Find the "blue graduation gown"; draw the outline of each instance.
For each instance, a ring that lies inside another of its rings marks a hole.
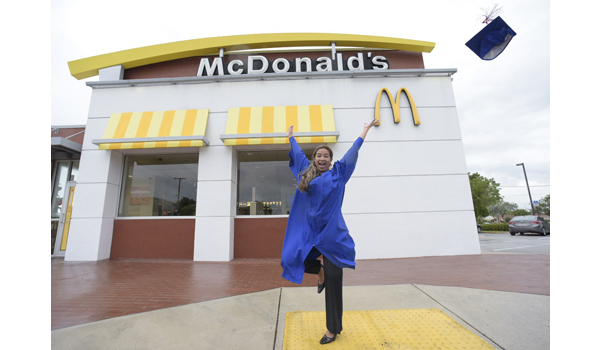
[[[330,170],[325,172],[311,181],[309,185],[308,193],[296,190],[288,220],[282,251],[281,264],[283,270],[282,277],[292,282],[301,284],[305,273],[304,261],[314,245],[325,257],[338,267],[355,268],[355,245],[342,216],[342,204],[346,184],[354,171],[358,155],[363,139],[359,137],[341,160],[335,162]],[[299,173],[311,164],[293,136],[290,140],[291,147],[289,167],[296,178],[300,182]]]

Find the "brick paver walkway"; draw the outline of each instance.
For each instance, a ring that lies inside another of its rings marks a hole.
[[[52,330],[105,319],[137,313],[283,287],[316,287],[316,276],[306,275],[302,286],[283,280],[278,259],[236,259],[230,262],[215,263],[165,260],[106,260],[95,262],[65,262],[60,258],[52,258],[51,325]],[[358,260],[356,270],[344,269],[344,286],[371,285],[418,284],[464,287],[535,294],[550,295],[550,256],[544,255],[495,254],[481,255],[368,260]]]

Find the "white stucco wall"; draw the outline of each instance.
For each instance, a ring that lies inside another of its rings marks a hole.
[[[106,259],[110,258],[110,250],[112,239],[113,222],[117,212],[123,155],[118,152],[104,152],[84,146],[81,155],[77,185],[76,187],[67,248],[65,255],[65,261],[93,261]],[[84,139],[84,144],[89,143],[87,134]]]
[[[98,150],[91,140],[101,138],[111,114],[124,112],[206,108],[210,109],[206,137],[211,145],[199,149],[199,165],[196,228],[194,260],[207,261],[226,261],[233,258],[233,243],[237,172],[236,148],[224,145],[219,136],[224,133],[228,108],[237,107],[328,104],[333,106],[336,129],[340,131],[338,143],[332,145],[335,160],[341,158],[362,130],[363,124],[373,119],[376,95],[384,86],[394,94],[402,87],[407,87],[414,99],[421,117],[421,125],[414,126],[406,98],[402,96],[401,123],[394,124],[387,97],[382,99],[381,126],[371,129],[361,150],[356,170],[347,187],[343,211],[351,233],[357,244],[357,259],[389,258],[480,253],[461,134],[450,77],[376,77],[224,82],[136,87],[98,88],[93,90],[81,161],[75,206],[66,260],[93,260],[109,258],[113,221],[116,216],[123,157],[123,152]],[[164,150],[149,151],[160,154]]]

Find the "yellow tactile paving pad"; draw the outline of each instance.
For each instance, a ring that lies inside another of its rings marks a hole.
[[[455,349],[465,350],[470,349],[495,349],[482,339],[460,324],[439,309],[402,309],[394,310],[343,311],[343,330],[334,342],[322,346],[319,341],[326,331],[326,320],[325,312],[311,312],[307,311],[287,312],[286,317],[283,346],[283,350],[324,349],[330,350],[337,349],[351,350],[382,349],[417,349],[421,350],[438,349],[450,350]]]

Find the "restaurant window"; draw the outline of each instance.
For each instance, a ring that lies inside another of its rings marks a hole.
[[[237,215],[289,215],[297,183],[289,167],[289,150],[283,151],[238,151],[238,158],[239,163],[238,172]],[[312,150],[303,150],[310,157]]]
[[[198,154],[170,154],[168,155],[154,155],[126,156],[119,209],[119,216],[124,217],[149,216],[196,216],[196,205],[198,170]]]

